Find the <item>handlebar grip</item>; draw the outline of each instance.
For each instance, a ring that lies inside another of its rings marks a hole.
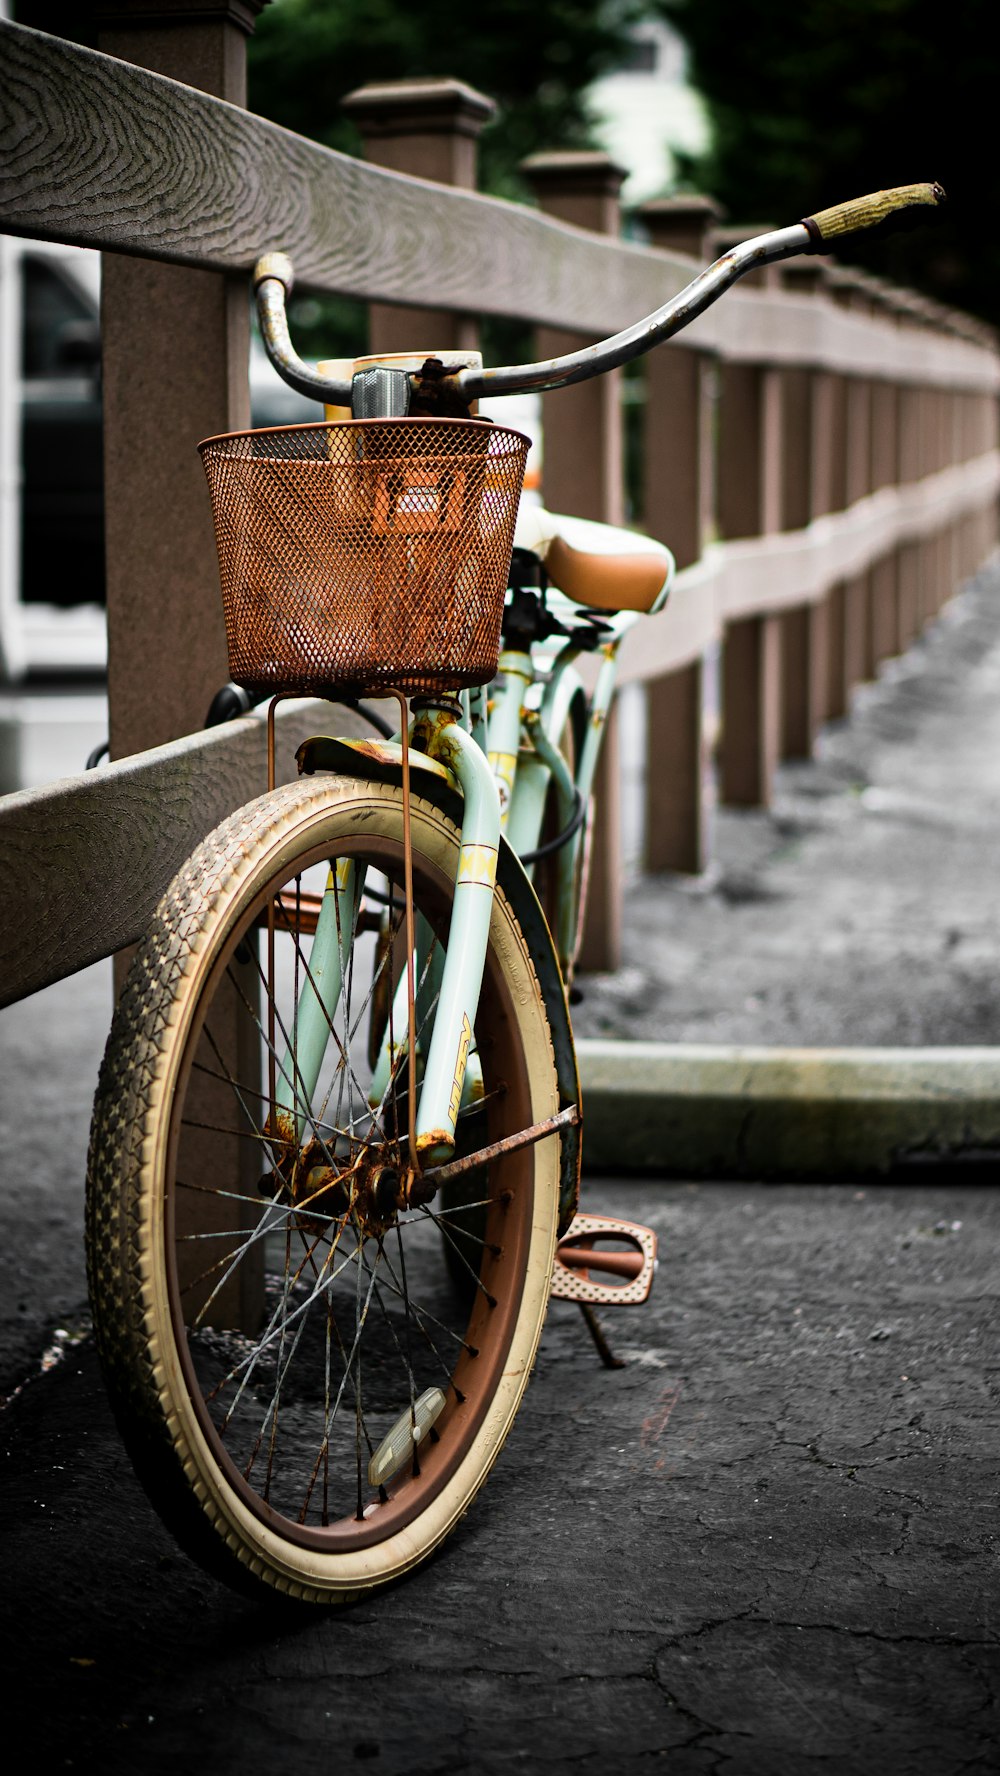
[[[905,227],[923,219],[920,214],[922,210],[938,208],[946,202],[946,195],[939,183],[912,185],[881,191],[831,207],[803,220],[810,237],[810,252],[823,252],[831,250],[831,243],[840,237],[860,231],[878,228],[887,233],[896,227]]]
[[[268,278],[273,277],[281,283],[287,296],[291,294],[294,283],[294,277],[292,263],[288,255],[281,252],[268,252],[259,257],[254,267],[252,278],[252,287],[255,294],[261,282]]]

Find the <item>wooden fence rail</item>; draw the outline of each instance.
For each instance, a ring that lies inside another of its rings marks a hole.
[[[6,913],[0,929],[0,1008],[141,939],[167,886],[201,839],[234,810],[266,791],[266,724],[256,716],[249,716],[57,782],[0,798],[0,897]],[[294,752],[304,739],[334,723],[339,734],[370,733],[352,710],[311,701],[286,705],[277,711],[278,782],[295,778]]]
[[[526,169],[541,206],[538,211],[475,194],[469,145],[490,106],[457,82],[366,89],[352,101],[369,161],[353,161],[242,110],[243,43],[257,0],[226,0],[191,10],[119,1],[101,41],[111,56],[0,21],[0,229],[102,249],[112,767],[0,803],[3,904],[25,910],[7,924],[3,998],[20,996],[134,939],[176,863],[221,816],[260,786],[259,723],[194,735],[211,693],[226,675],[211,526],[193,443],[201,436],[247,424],[247,272],[264,247],[290,251],[303,285],[371,302],[373,348],[390,346],[422,309],[468,344],[479,314],[519,318],[538,328],[540,349],[624,327],[683,287],[712,246],[711,207],[697,201],[646,206],[649,247],[618,240],[620,174],[603,155],[536,156]],[[705,658],[722,646],[721,795],[734,803],[766,803],[778,759],[808,752],[820,722],[845,712],[853,686],[906,645],[996,544],[1000,359],[988,328],[877,281],[810,261],[751,279],[647,363],[642,524],[676,548],[682,572],[668,610],[633,633],[623,651],[623,679],[644,683],[651,755],[646,811],[647,866],[698,870],[705,862]],[[616,521],[622,513],[622,407],[617,379],[544,398],[544,491],[551,507]],[[613,967],[618,953],[620,863],[613,732],[607,754],[586,958]],[[407,176],[400,166],[431,168],[452,185]]]

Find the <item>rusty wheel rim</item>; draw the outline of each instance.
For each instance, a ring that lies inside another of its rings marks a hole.
[[[359,857],[396,903],[403,894],[402,844],[374,837],[359,847],[318,843],[254,892],[224,934],[186,1039],[167,1147],[163,1223],[173,1333],[183,1378],[211,1459],[251,1514],[290,1543],[329,1554],[371,1548],[415,1522],[466,1461],[499,1386],[517,1320],[532,1224],[533,1170],[531,1152],[516,1152],[489,1167],[479,1270],[469,1310],[457,1298],[441,1254],[448,1212],[434,1207],[393,1217],[385,1228],[338,1205],[339,1233],[293,1185],[286,1200],[240,1201],[238,1214],[274,1224],[247,1244],[247,1256],[264,1246],[263,1313],[254,1331],[211,1324],[225,1315],[192,1307],[232,1262],[230,1242],[220,1259],[200,1233],[191,1238],[186,1198],[204,1197],[206,1184],[219,1202],[250,1196],[247,1187],[232,1191],[232,1165],[189,1177],[192,1128],[206,1139],[197,1105],[199,1077],[224,1072],[211,1012],[232,989],[232,973],[257,968],[261,993],[268,994],[267,971],[240,958],[278,890],[300,895],[303,877],[345,855]],[[483,1065],[489,1140],[496,1140],[531,1122],[531,1097],[514,1014],[498,957],[490,950],[477,1028]],[[445,1404],[430,1434],[383,1488],[368,1486],[364,1465],[391,1418],[411,1409],[416,1394],[435,1384],[445,1393]],[[451,883],[430,859],[414,857],[415,898],[440,943],[446,939]],[[293,997],[308,980],[308,945],[300,933],[283,931],[279,917],[278,942],[293,952]],[[398,1164],[397,1142],[385,1135],[381,1163]],[[239,1078],[237,1100],[244,1121],[251,1094]],[[260,1126],[228,1141],[244,1145],[265,1132]],[[397,1103],[392,1120],[405,1131],[406,1105]],[[278,1027],[294,1026],[286,997]],[[268,1024],[258,1011],[258,1046]],[[359,1059],[368,1032],[356,1030]],[[193,1286],[190,1252],[198,1254]],[[256,1230],[240,1227],[238,1243]]]

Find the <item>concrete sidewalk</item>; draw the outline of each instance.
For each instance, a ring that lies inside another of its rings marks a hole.
[[[590,1164],[673,1170],[681,1175],[802,1178],[881,1173],[906,1165],[974,1158],[1000,1178],[1000,566],[995,561],[950,604],[923,640],[857,694],[851,720],[823,731],[813,760],[782,767],[770,811],[716,810],[712,868],[701,878],[635,878],[626,893],[623,966],[616,974],[583,979],[583,1002],[574,1012],[587,1106]]]
[[[1000,579],[997,560],[952,601],[923,639],[857,693],[850,722],[829,725],[819,736],[815,760],[781,767],[770,811],[715,810],[712,869],[703,877],[634,877],[626,892],[623,967],[616,975],[588,977],[574,1021],[578,1035],[703,1044],[891,1047],[1000,1045]]]

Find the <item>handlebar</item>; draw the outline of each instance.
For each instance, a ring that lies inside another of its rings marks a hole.
[[[805,219],[803,224],[809,232],[812,252],[828,252],[832,241],[851,233],[867,230],[876,230],[883,233],[899,228],[913,226],[926,218],[923,213],[928,208],[934,209],[946,203],[946,195],[942,187],[937,183],[912,185],[881,191],[834,206]]]
[[[759,235],[729,250],[662,307],[632,326],[581,350],[536,363],[487,369],[477,365],[449,369],[438,364],[432,377],[434,401],[447,401],[452,412],[483,397],[562,388],[623,365],[678,333],[750,270],[804,253],[830,252],[830,243],[855,232],[909,225],[946,201],[940,184],[922,184],[882,191],[824,210],[792,226]],[[252,276],[262,334],[269,358],[283,380],[299,392],[331,405],[350,405],[352,380],[327,378],[298,357],[290,340],[284,303],[295,282],[291,261],[284,253],[267,253],[258,260]],[[401,370],[389,373],[400,385],[393,394],[393,412],[407,412],[406,378],[426,396],[431,360],[417,376]]]

